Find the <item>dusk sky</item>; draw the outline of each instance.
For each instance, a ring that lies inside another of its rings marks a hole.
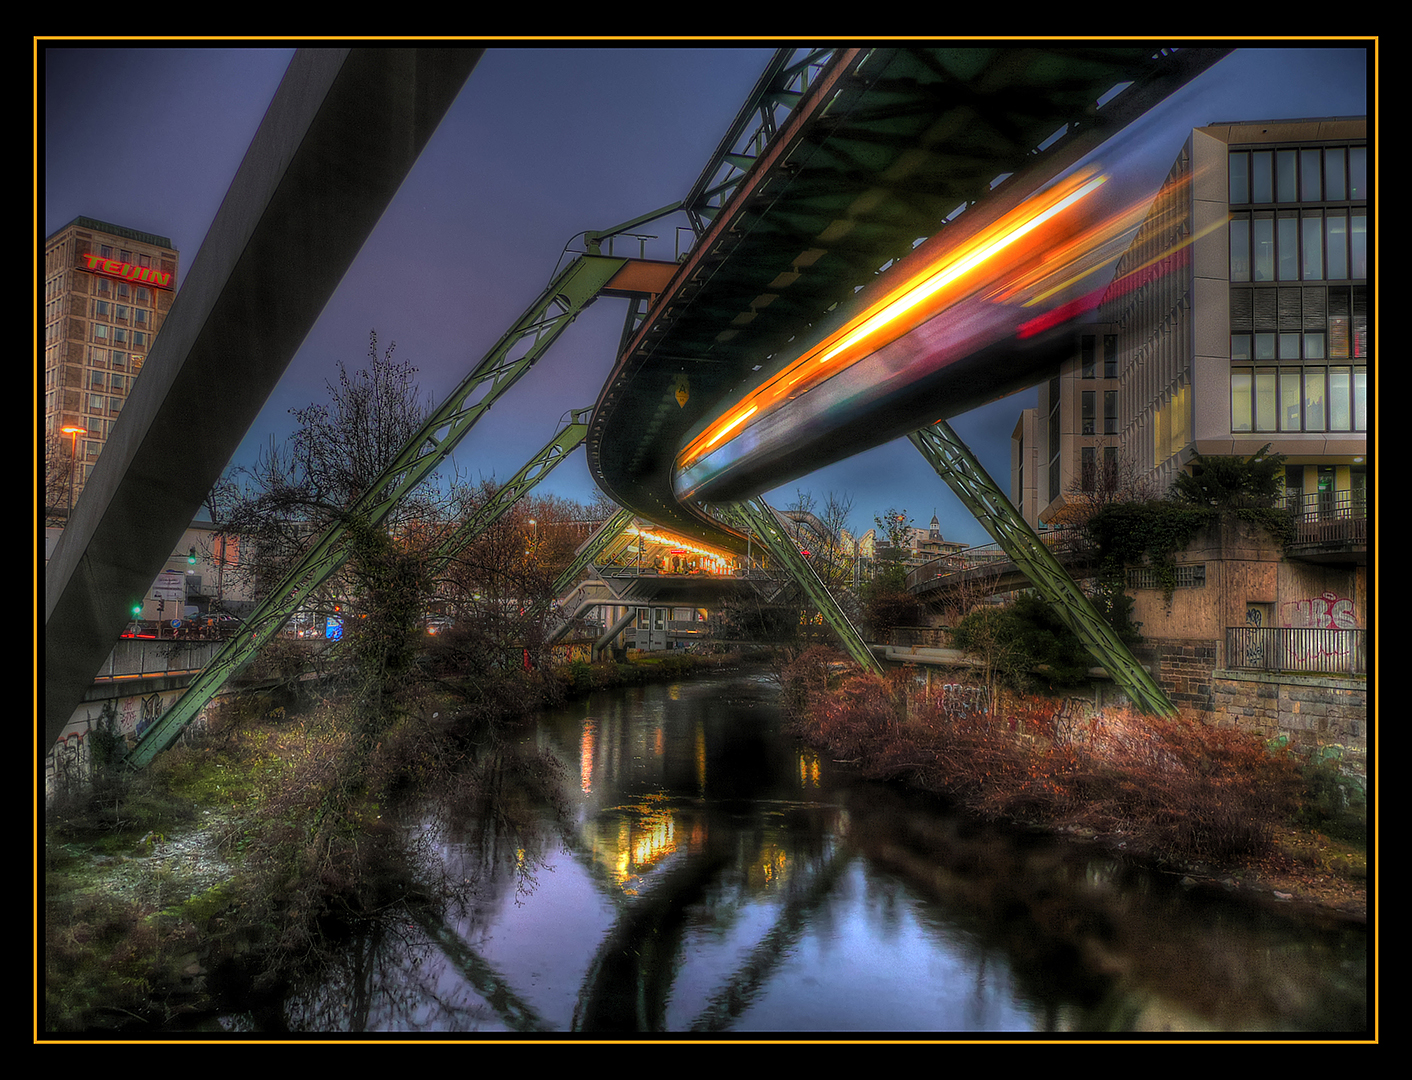
[[[354,370],[365,362],[370,329],[416,367],[422,393],[438,404],[545,286],[570,239],[584,230],[607,228],[684,197],[774,50],[707,43],[705,47],[501,47],[488,50],[272,395],[233,460],[248,463],[259,447],[292,432],[291,408],[323,400],[338,359]],[[41,241],[79,215],[167,236],[178,250],[183,281],[294,50],[166,45],[145,48],[65,42],[49,50],[40,43],[37,77]],[[1241,49],[1192,84],[1138,134],[1157,188],[1191,127],[1222,121],[1365,115],[1372,74],[1366,51],[1343,47]],[[567,410],[592,405],[613,363],[626,302],[599,300],[461,443],[454,460],[463,479],[508,479],[546,442]],[[855,531],[870,529],[874,515],[896,505],[923,526],[938,512],[945,538],[980,544],[990,540],[910,444],[902,439],[786,485],[765,497],[778,507],[794,501],[795,489],[851,496]],[[1008,488],[1010,435],[1021,410],[1036,403],[1032,389],[951,421],[998,482]],[[589,502],[593,485],[581,449],[538,489]],[[681,214],[642,228],[661,237],[646,255],[671,259]]]

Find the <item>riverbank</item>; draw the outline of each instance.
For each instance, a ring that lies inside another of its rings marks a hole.
[[[45,1002],[42,1030],[48,1038],[179,1030],[192,1018],[212,1015],[234,991],[247,1009],[254,1000],[275,1000],[290,957],[317,948],[320,938],[362,908],[376,910],[407,885],[397,877],[414,864],[391,825],[398,800],[414,799],[476,757],[502,771],[487,788],[539,797],[551,778],[544,762],[501,756],[503,743],[546,692],[542,680],[534,692],[496,694],[489,705],[449,695],[424,695],[405,725],[390,730],[369,763],[368,782],[343,808],[331,838],[309,859],[337,777],[329,765],[348,749],[338,699],[278,704],[255,697],[234,703],[213,721],[208,732],[174,748],[140,773],[112,767],[91,786],[56,799],[46,814],[42,923]],[[548,697],[562,700],[609,687],[685,679],[734,666],[738,655],[682,655],[567,666],[556,671]],[[465,797],[487,798],[484,790],[468,790]]]
[[[1368,871],[1364,822],[1345,805],[1331,810],[1330,799],[1349,801],[1334,763],[1310,761],[1230,729],[1213,728],[1185,718],[1170,720],[1113,712],[1106,717],[1066,717],[1059,702],[1013,697],[993,717],[970,701],[921,696],[904,673],[878,679],[821,652],[802,654],[784,673],[785,702],[796,735],[835,760],[850,763],[865,775],[936,796],[980,817],[1045,828],[1180,878],[1187,887],[1239,893],[1261,904],[1301,910],[1312,917],[1366,924]]]

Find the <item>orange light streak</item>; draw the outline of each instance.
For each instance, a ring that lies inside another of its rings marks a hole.
[[[726,420],[702,432],[678,457],[677,469],[688,468],[760,410],[771,411],[785,398],[805,391],[871,354],[940,311],[954,290],[948,288],[965,282],[999,255],[1050,222],[1101,186],[1108,177],[1090,172],[1078,174],[1051,191],[1029,200],[967,243],[947,251],[897,286],[833,335],[797,359],[744,400],[745,407]],[[880,340],[884,331],[892,331],[886,340]],[[796,391],[790,389],[802,381],[805,385]]]

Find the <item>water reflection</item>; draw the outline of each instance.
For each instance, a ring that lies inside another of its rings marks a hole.
[[[367,932],[320,988],[290,1002],[286,1019],[293,1030],[396,1031],[769,1032],[1354,1031],[1365,1025],[1365,944],[1361,933],[1303,926],[1224,899],[1188,895],[1177,883],[1019,831],[981,826],[852,778],[778,736],[773,687],[758,678],[641,688],[597,696],[543,719],[532,741],[565,763],[568,816],[489,813],[484,806],[436,807],[414,826],[434,849],[437,880],[426,900]]]

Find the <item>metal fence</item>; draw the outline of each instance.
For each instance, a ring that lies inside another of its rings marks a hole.
[[[1300,627],[1228,627],[1226,638],[1226,665],[1228,669],[1256,670],[1324,674],[1366,675],[1366,631],[1362,629],[1343,629]]]
[[[1291,513],[1295,526],[1294,546],[1340,544],[1366,545],[1369,501],[1364,491],[1340,491],[1310,494],[1286,499],[1283,506]]]

